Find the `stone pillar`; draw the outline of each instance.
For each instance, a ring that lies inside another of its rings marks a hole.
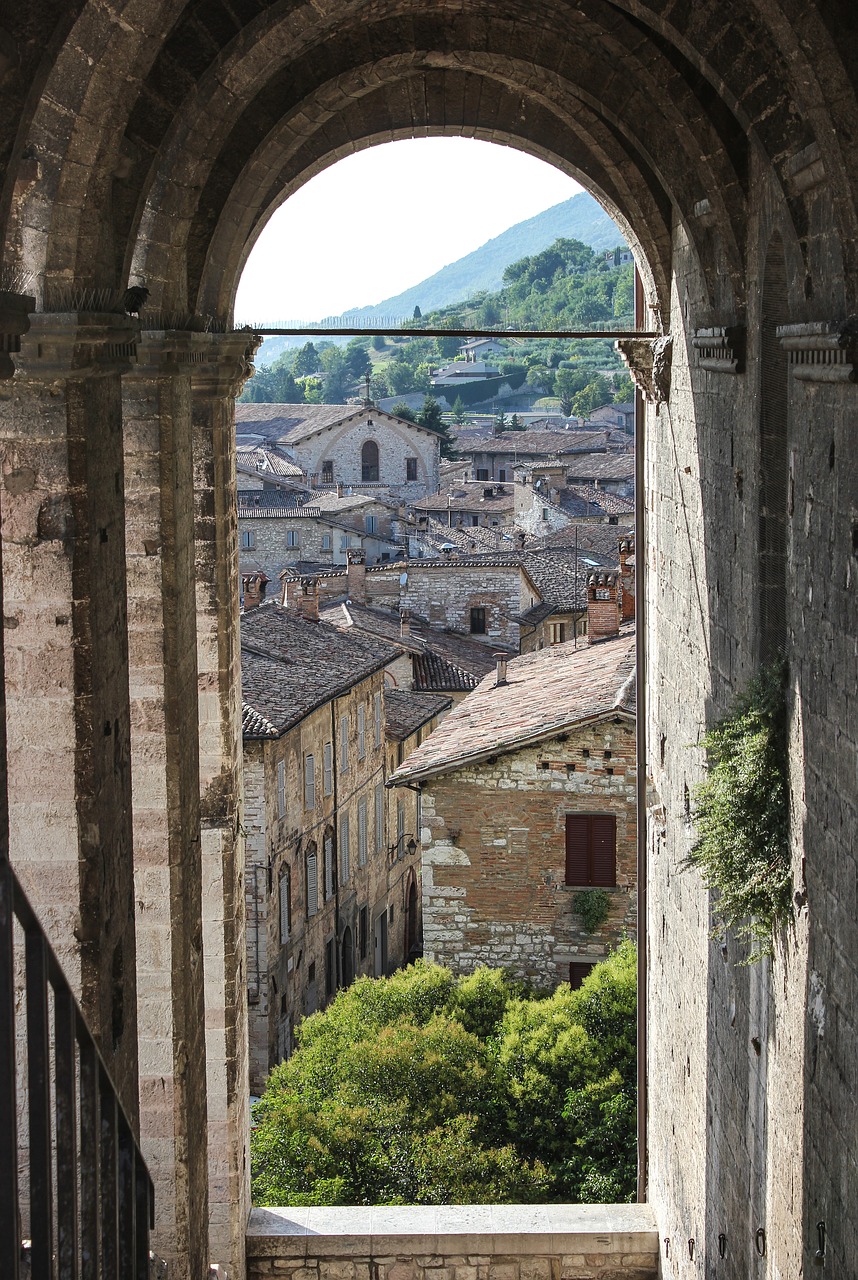
[[[191,400],[191,366],[206,336],[182,332],[147,333],[138,348],[139,363],[123,386],[124,446],[127,502],[126,549],[128,594],[140,1078],[141,1144],[154,1181],[156,1216],[153,1249],[168,1262],[171,1280],[187,1280],[206,1275],[209,1259],[205,1012],[203,984],[194,523]]]
[[[125,317],[111,314],[43,313],[34,316],[17,360],[19,376],[0,384],[0,454],[11,859],[42,921],[99,1044],[130,1117],[137,1116],[136,1013],[123,468],[120,375],[132,366],[138,325]]]
[[[202,860],[203,868],[203,929],[208,1087],[210,1259],[236,1278],[244,1275],[244,1237],[249,1207],[249,1102],[244,880],[244,844],[241,811],[242,796],[238,541],[237,537],[234,397],[252,369],[251,359],[259,341],[251,332],[209,335],[208,363],[194,369],[193,396],[195,513]]]

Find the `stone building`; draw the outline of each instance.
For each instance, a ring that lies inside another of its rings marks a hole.
[[[636,919],[636,810],[634,634],[582,645],[563,644],[500,664],[389,777],[389,788],[419,786],[422,806],[424,948],[427,957],[465,973],[482,964],[504,967],[540,986],[578,985],[590,966],[622,937],[634,937]],[[576,894],[598,887],[611,896],[606,920],[590,933],[575,908]]]
[[[253,433],[278,446],[309,478],[312,485],[340,484],[411,501],[438,490],[440,447],[438,434],[385,411],[368,402],[359,407],[346,405],[297,405],[245,403],[236,404],[236,423],[244,433]]]
[[[349,549],[362,550],[368,564],[384,563],[404,554],[399,539],[390,532],[385,536],[376,527],[377,516],[341,518],[325,513],[311,498],[302,506],[249,505],[240,504],[238,508],[239,564],[241,573],[263,571],[274,581],[289,566],[309,566],[346,565]]]
[[[450,701],[433,695],[394,693],[389,713],[385,711],[385,669],[398,655],[389,645],[358,632],[346,633],[318,620],[310,592],[303,617],[270,602],[242,614],[242,656],[245,822],[247,833],[247,965],[251,1090],[260,1092],[270,1068],[291,1052],[296,1022],[326,1005],[338,990],[363,973],[386,974],[406,961],[419,939],[420,872],[415,800],[390,800],[383,783],[401,748],[415,746]]]
[[[0,448],[6,792],[0,793],[1,879],[21,881],[93,1034],[154,1182],[155,1244],[175,1280],[199,1280],[211,1261],[244,1275],[249,1204],[244,879],[233,399],[251,365],[257,337],[234,324],[235,289],[250,250],[277,207],[319,170],[378,140],[433,134],[475,135],[537,154],[584,182],[616,220],[637,264],[636,335],[619,340],[638,385],[636,530],[641,894],[640,1194],[646,1205],[581,1213],[546,1205],[497,1236],[491,1207],[458,1218],[471,1257],[507,1267],[509,1280],[598,1255],[602,1271],[632,1269],[623,1227],[636,1221],[645,1246],[638,1270],[679,1280],[714,1270],[719,1280],[852,1272],[858,1215],[854,1184],[858,953],[855,902],[858,778],[854,691],[858,528],[854,439],[858,308],[858,85],[855,5],[825,0],[582,1],[573,5],[396,0],[282,4],[45,0],[5,11],[0,51],[3,289],[0,293]],[[693,838],[688,799],[707,770],[700,737],[778,650],[788,656],[788,771],[793,912],[768,961],[750,967],[734,931],[712,938],[713,895],[696,872],[677,873]],[[407,1238],[374,1235],[355,1218],[316,1217],[282,1266],[268,1216],[253,1217],[253,1274],[323,1274],[331,1253],[396,1280],[403,1250],[417,1280],[457,1253],[439,1207]],[[0,1135],[4,1170],[33,1164],[21,1080]],[[18,1204],[12,1176],[0,1201],[0,1270],[18,1271]],[[51,1269],[53,1204],[33,1241],[43,1275]],[[148,305],[124,305],[124,289],[146,281]],[[89,1123],[77,1148],[81,1160],[98,1155]],[[7,1029],[15,999],[7,983],[0,1004]]]
[[[558,457],[565,462],[571,454],[589,455],[606,451],[607,431],[572,431],[528,430],[504,432],[489,438],[481,438],[472,442],[460,440],[457,447],[460,453],[469,459],[474,480],[481,482],[512,482],[516,467]]]

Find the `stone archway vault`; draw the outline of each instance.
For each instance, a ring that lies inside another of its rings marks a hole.
[[[232,397],[252,362],[253,335],[231,331],[234,288],[249,249],[276,205],[326,164],[383,139],[454,132],[519,146],[582,178],[626,230],[636,250],[655,327],[674,342],[632,351],[647,389],[648,734],[655,817],[649,867],[652,974],[670,974],[652,995],[650,1192],[663,1236],[746,1239],[752,1215],[767,1219],[769,1265],[795,1275],[808,1260],[810,1218],[841,1223],[829,1238],[834,1257],[858,1226],[831,1159],[807,1136],[826,1106],[848,1115],[851,1046],[805,1021],[805,985],[838,1011],[855,967],[849,920],[830,878],[855,874],[847,831],[856,814],[855,777],[831,775],[836,742],[855,754],[848,675],[853,661],[856,497],[847,435],[854,391],[854,314],[858,311],[855,16],[821,0],[704,0],[685,6],[653,0],[338,0],[324,5],[296,0],[41,0],[0,31],[2,281],[0,431],[11,859],[30,888],[139,1127],[157,1178],[158,1242],[178,1277],[199,1276],[210,1259],[242,1270],[247,1203],[243,903]],[[753,671],[758,651],[755,501],[759,459],[760,292],[766,248],[775,233],[782,242],[788,289],[780,338],[789,353],[786,639],[792,668],[794,849],[800,906],[794,934],[779,943],[783,983],[726,970],[709,937],[701,885],[672,875],[686,839],[684,794],[703,766],[683,748]],[[772,1123],[743,1145],[728,1136],[753,1130],[762,1094],[785,1113],[798,1097],[801,1141],[788,1147]],[[143,275],[152,293],[144,327],[115,311],[117,290]],[[772,1041],[751,1060],[736,1038],[765,1005]],[[736,1126],[706,1127],[713,1096]],[[723,1274],[744,1275],[739,1243]],[[751,1184],[750,1202],[738,1203],[730,1188]]]

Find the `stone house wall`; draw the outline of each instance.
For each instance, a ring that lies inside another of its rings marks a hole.
[[[269,514],[248,516],[238,512],[240,572],[263,571],[274,581],[283,568],[300,561],[309,561],[336,566],[345,565],[348,547],[364,548],[369,563],[376,563],[385,555],[392,559],[400,549],[398,544],[390,538],[368,534],[361,529],[362,519],[356,516],[354,528],[344,528],[343,523],[334,523],[322,517]],[[252,539],[253,546],[244,546],[248,538]]]
[[[348,485],[359,484],[362,480],[361,452],[366,439],[373,439],[379,448],[379,482],[389,494],[405,500],[415,500],[437,490],[439,486],[440,443],[438,435],[372,409],[360,420],[331,426],[301,441],[287,444],[294,462],[309,475],[321,475],[324,461],[333,461],[333,480]],[[415,458],[417,462],[417,481],[406,481],[406,458]]]
[[[535,599],[523,585],[523,576],[517,563],[506,566],[451,564],[447,565],[421,566],[419,562],[410,562],[408,566],[408,580],[402,591],[402,606],[427,619],[431,625],[471,634],[470,610],[476,607],[485,609],[486,634],[474,636],[488,644],[499,643],[509,646],[517,646],[519,637],[519,626],[513,619],[524,608],[530,607]]]
[[[462,973],[482,964],[507,967],[522,977],[552,987],[569,980],[569,963],[597,961],[623,937],[634,937],[636,922],[635,727],[628,717],[616,717],[554,739],[431,779],[422,784],[423,910],[425,955]],[[594,934],[588,934],[571,903],[577,889],[565,885],[565,815],[572,812],[614,814],[617,819],[617,888],[607,890],[611,898],[610,916]]]
[[[413,854],[389,848],[396,841],[396,810],[384,785],[389,765],[384,730],[383,669],[313,712],[279,739],[245,743],[247,784],[245,819],[247,830],[248,985],[251,1015],[251,1089],[260,1092],[269,1068],[292,1050],[295,1025],[303,1016],[325,1007],[338,988],[358,975],[389,973],[407,959],[406,917],[407,897],[412,880],[419,882],[419,850]],[[307,913],[307,848],[311,840],[317,849],[318,911],[310,918]],[[280,882],[283,874],[289,877],[290,925],[286,942],[281,941]],[[315,805],[310,809],[304,805],[304,761],[312,753],[315,763]],[[324,841],[333,838],[334,886],[327,899],[324,890]],[[324,744],[333,743],[331,790],[324,794]],[[366,862],[362,867],[359,850],[359,811],[364,804],[366,816]],[[285,763],[285,814],[279,815],[278,765]],[[348,718],[348,768],[343,769],[341,718]],[[381,737],[376,743],[374,708],[376,695],[381,695]],[[358,708],[364,713],[364,756],[358,756]],[[406,832],[416,831],[416,813],[407,810]],[[345,820],[348,825],[348,861],[345,856]]]

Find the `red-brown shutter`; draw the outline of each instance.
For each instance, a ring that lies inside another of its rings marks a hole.
[[[589,883],[595,886],[616,886],[616,820],[615,816],[593,815],[590,817],[591,877]]]
[[[589,882],[589,821],[587,815],[566,814],[566,873],[565,880],[567,885],[586,886]]]

